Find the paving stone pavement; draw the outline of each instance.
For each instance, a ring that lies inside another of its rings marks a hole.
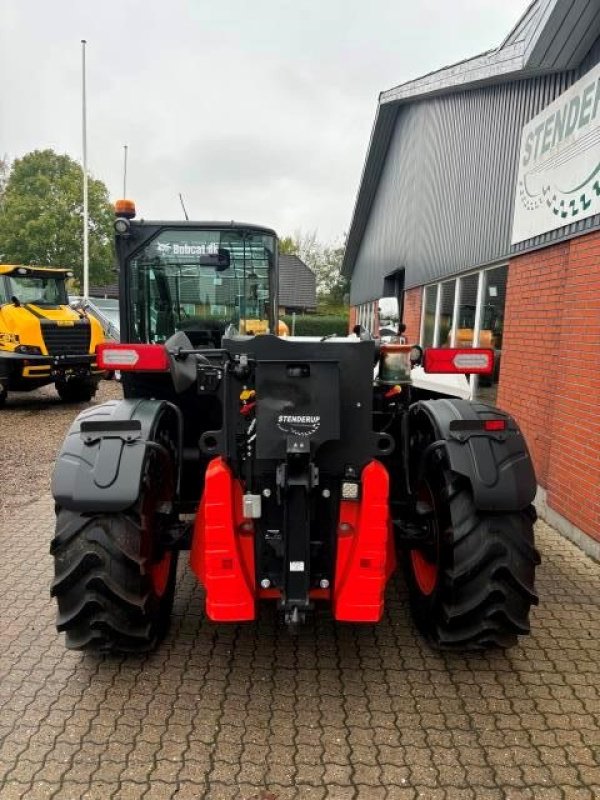
[[[203,617],[200,593],[182,558],[172,630],[158,651],[145,657],[95,657],[67,651],[54,627],[54,608],[48,593],[52,569],[48,548],[53,528],[53,504],[46,497],[3,514],[0,524],[0,798],[59,798],[217,800],[516,800],[592,800],[600,795],[600,567],[544,524],[538,523],[538,541],[544,560],[539,576],[540,607],[533,612],[533,635],[507,654],[442,655],[431,652],[410,624],[401,580],[389,587],[385,620],[378,626],[337,625],[324,615],[292,638],[267,607],[256,624],[218,628]]]

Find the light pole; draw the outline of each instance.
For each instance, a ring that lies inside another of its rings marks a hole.
[[[81,39],[82,49],[82,138],[83,172],[83,296],[84,300],[88,300],[89,290],[89,227],[88,220],[89,216],[88,199],[87,143],[87,119],[86,96],[86,39]]]
[[[124,145],[124,158],[123,181],[123,199],[127,198],[127,167],[128,149],[128,145]]]

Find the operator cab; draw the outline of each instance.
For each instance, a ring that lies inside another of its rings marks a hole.
[[[276,330],[278,255],[276,233],[271,229],[255,225],[232,222],[149,221],[133,219],[136,210],[118,201],[116,206],[115,233],[119,269],[120,339],[129,344],[161,345],[178,333],[184,333],[194,349],[218,350],[226,333],[247,335],[268,333]],[[176,391],[169,371],[156,370],[152,372],[122,370],[122,384],[125,398],[157,398],[174,403],[181,409],[185,423],[183,436],[187,462],[182,472],[181,498],[193,509],[197,499],[197,485],[209,460],[199,455],[198,443],[203,431],[219,429],[223,423],[222,402],[213,394],[200,394],[194,385],[181,394]]]
[[[219,347],[226,331],[250,335],[274,331],[277,289],[277,237],[274,231],[254,225],[231,223],[159,222],[131,221],[119,217],[116,221],[118,258],[121,272],[121,317],[123,321],[122,336],[124,341],[157,344],[163,343],[179,330],[185,332],[194,347]]]
[[[18,266],[0,266],[0,305],[10,303],[16,306],[22,306],[31,305],[44,308],[56,308],[69,305],[65,281],[74,274],[67,270],[48,268],[40,268],[16,265]]]

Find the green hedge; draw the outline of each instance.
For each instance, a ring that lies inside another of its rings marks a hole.
[[[323,336],[333,334],[344,336],[348,334],[348,315],[297,315],[295,323],[295,336]],[[292,315],[285,315],[282,317],[292,333]]]

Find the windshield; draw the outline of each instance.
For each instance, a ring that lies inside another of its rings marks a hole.
[[[263,332],[268,328],[270,304],[270,276],[275,250],[275,238],[243,229],[211,230],[191,230],[187,229],[164,230],[131,260],[129,269],[130,287],[129,293],[133,324],[132,334],[136,340],[154,343],[164,341],[177,331],[217,330],[222,334],[230,323],[242,333]],[[226,268],[202,265],[202,261],[224,251],[229,256],[229,264]]]
[[[39,306],[54,307],[67,304],[68,302],[64,279],[55,277],[19,276],[9,275],[7,279],[7,302],[11,301],[14,296],[22,305],[31,304]]]

